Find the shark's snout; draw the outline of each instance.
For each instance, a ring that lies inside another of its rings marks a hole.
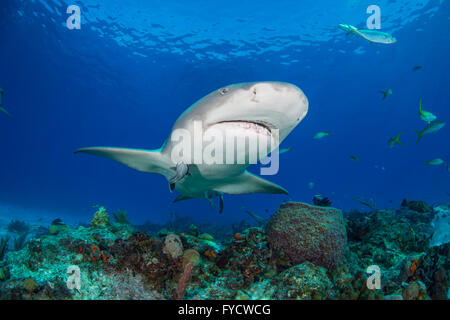
[[[232,123],[242,126],[254,126],[262,132],[266,132],[273,133],[273,130],[279,130],[280,138],[283,139],[296,127],[305,116],[308,110],[308,100],[300,88],[292,84],[284,82],[266,81],[261,82],[243,83],[222,88],[218,90],[218,103],[214,109],[207,112],[207,126],[212,126],[221,123]]]

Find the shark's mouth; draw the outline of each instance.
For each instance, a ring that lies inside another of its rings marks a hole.
[[[237,120],[233,120],[231,121],[223,121],[216,123],[219,124],[226,124],[232,126],[230,127],[242,128],[246,130],[251,130],[258,134],[266,135],[271,137],[272,131],[275,127],[271,125],[266,122],[260,121],[253,121]]]

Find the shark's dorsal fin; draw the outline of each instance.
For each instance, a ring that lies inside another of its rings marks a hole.
[[[136,170],[144,172],[161,174],[167,177],[173,175],[173,171],[170,169],[173,165],[170,160],[163,156],[159,150],[150,150],[130,149],[122,148],[100,147],[93,147],[89,148],[84,148],[76,150],[75,153],[84,153],[104,157],[116,161]]]
[[[231,194],[263,193],[282,194],[288,194],[287,190],[276,184],[255,175],[247,171],[235,177],[231,178],[221,186],[214,188],[215,191]]]

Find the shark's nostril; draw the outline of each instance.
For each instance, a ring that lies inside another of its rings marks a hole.
[[[219,92],[221,95],[225,95],[228,91],[229,93],[229,89],[227,88],[223,88],[219,90]]]

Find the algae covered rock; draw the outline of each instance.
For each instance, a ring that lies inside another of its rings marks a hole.
[[[432,211],[431,207],[425,202],[423,201],[408,201],[407,199],[403,199],[402,203],[401,204],[402,207],[406,207],[411,210],[422,213],[424,213]]]
[[[261,280],[266,273],[270,271],[270,261],[271,253],[267,243],[266,235],[263,229],[258,227],[254,227],[246,230],[238,236],[235,236],[232,242],[228,244],[226,248],[219,253],[215,264],[226,276],[228,280],[227,285],[232,288],[236,289],[241,288],[247,288],[253,283]]]
[[[273,250],[275,255],[282,259],[288,259],[293,265],[308,261],[320,266],[331,269],[336,268],[341,262],[347,244],[345,226],[342,214],[340,210],[333,208],[318,207],[298,202],[287,202],[282,204],[275,214],[271,218],[267,226],[267,232],[269,245]]]
[[[24,280],[24,284],[23,284],[26,291],[31,292],[29,293],[33,292],[37,289],[38,285],[36,282],[33,278],[28,278]]]
[[[408,285],[403,292],[402,296],[404,300],[422,300],[425,295],[427,294],[426,287],[424,283],[420,281],[415,281]]]
[[[434,210],[436,214],[433,219],[431,224],[434,230],[432,238],[430,241],[430,247],[436,246],[440,246],[450,242],[450,207],[447,205],[440,205],[442,206],[437,206]]]
[[[274,278],[274,281],[277,285],[272,295],[272,299],[288,299],[311,300],[320,300],[333,298],[334,294],[333,284],[327,276],[326,269],[316,266],[309,262],[305,262],[305,263],[297,265],[286,270]]]

